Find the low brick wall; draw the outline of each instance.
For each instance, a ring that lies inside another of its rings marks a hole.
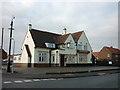
[[[49,67],[50,65],[45,63],[43,64],[35,63],[33,64],[32,62],[31,67]],[[28,63],[14,63],[14,66],[17,67],[28,67]],[[59,64],[51,64],[51,67],[59,67]]]
[[[14,67],[27,67],[29,65],[26,63],[14,63]]]

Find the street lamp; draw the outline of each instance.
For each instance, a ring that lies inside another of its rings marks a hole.
[[[9,53],[7,66],[7,72],[11,72],[10,65],[10,61],[11,49],[11,42],[12,34],[12,30],[14,30],[13,27],[13,19],[15,19],[15,17],[13,17],[11,21],[10,27],[11,25],[10,30],[10,36],[9,49]]]
[[[10,38],[13,40],[13,51],[12,64],[12,73],[14,73],[14,58],[15,46],[15,39],[14,38]]]

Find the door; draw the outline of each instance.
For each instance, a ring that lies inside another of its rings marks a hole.
[[[63,67],[64,65],[64,55],[62,53],[60,56],[60,66]]]
[[[31,67],[31,60],[32,56],[28,45],[25,45],[26,50],[28,55],[28,67]]]
[[[31,67],[31,57],[28,57],[28,67]]]

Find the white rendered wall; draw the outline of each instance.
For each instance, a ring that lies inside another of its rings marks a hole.
[[[19,61],[19,58],[21,58],[21,55],[16,55],[14,56],[15,60],[14,58],[14,63],[20,63],[21,59]]]
[[[28,63],[28,56],[25,46],[26,43],[28,45],[32,56],[31,63],[34,63],[34,46],[35,48],[34,42],[31,35],[30,31],[28,30],[23,43],[22,48],[21,61],[21,63]]]
[[[78,41],[78,43],[79,45],[81,41],[82,43],[82,50],[84,50],[84,44],[85,46],[87,42],[87,50],[91,52],[87,55],[87,63],[92,63],[91,58],[92,58],[92,54],[91,53],[92,49],[88,40],[84,32],[83,32],[81,36]]]
[[[34,59],[34,63],[49,63],[49,49],[43,48],[35,48]],[[41,52],[45,52],[46,54],[46,62],[39,62],[39,53]]]
[[[63,50],[59,50],[59,53],[62,54],[76,54],[76,48],[75,43],[72,36],[70,35],[69,35],[65,42],[65,44],[69,42],[71,43],[71,47],[73,48],[67,48],[67,45],[65,45],[65,49]]]

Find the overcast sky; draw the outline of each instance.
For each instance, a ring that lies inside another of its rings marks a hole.
[[[25,35],[27,31],[28,25],[30,23],[32,24],[33,28],[38,29],[45,31],[61,34],[64,27],[67,28],[67,33],[71,33],[76,32],[83,30],[84,30],[87,36],[93,50],[94,51],[98,51],[104,46],[112,46],[117,48],[118,46],[118,4],[117,0],[115,0],[117,2],[99,2],[102,0],[91,0],[84,2],[81,0],[76,0],[72,1],[72,0],[67,1],[69,0],[64,1],[64,0],[55,1],[51,0],[52,1],[46,0],[42,1],[28,0],[16,0],[8,1],[4,0],[4,1],[0,3],[1,8],[0,10],[2,13],[0,14],[0,18],[2,22],[0,20],[0,28],[4,27],[5,28],[4,37],[4,48],[7,52],[8,51],[9,33],[10,22],[12,18],[12,15],[16,17],[14,21],[14,27],[13,36],[16,42],[15,53],[21,53],[21,48],[24,38]],[[0,31],[0,36],[1,36],[1,32]],[[113,0],[109,0],[112,1],[114,1]],[[0,38],[1,41],[1,37]]]

